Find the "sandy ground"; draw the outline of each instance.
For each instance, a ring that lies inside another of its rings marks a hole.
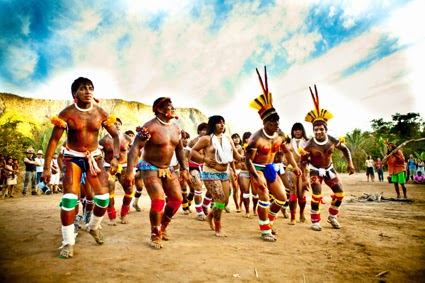
[[[142,212],[136,212],[133,207],[128,217],[131,223],[112,227],[107,225],[108,219],[102,220],[103,231],[107,238],[104,245],[99,246],[87,232],[79,231],[73,259],[60,259],[58,255],[61,241],[59,206],[61,195],[21,196],[18,192],[15,198],[0,201],[0,282],[207,282],[425,282],[425,186],[408,184],[408,197],[415,201],[410,203],[393,201],[363,202],[357,200],[364,193],[383,193],[383,197],[395,197],[393,186],[387,183],[367,182],[364,173],[351,176],[341,174],[346,194],[339,218],[342,228],[338,230],[332,228],[326,221],[331,191],[326,187],[323,193],[326,203],[322,209],[322,232],[315,232],[310,229],[311,222],[298,223],[294,226],[288,225],[289,221],[280,215],[275,224],[279,232],[276,243],[261,241],[257,217],[244,218],[244,214],[236,213],[233,202],[229,203],[232,212],[223,214],[223,225],[228,238],[217,238],[205,222],[197,221],[195,212],[184,216],[182,209],[178,211],[168,230],[172,240],[166,243],[162,250],[153,250],[147,245],[150,233],[148,214],[150,203],[145,191],[141,197]],[[123,191],[117,190],[116,208],[120,207]],[[306,209],[306,215],[309,220],[309,203]]]

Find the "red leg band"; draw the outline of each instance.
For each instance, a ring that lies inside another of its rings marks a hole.
[[[157,199],[153,199],[155,200],[151,200],[151,210],[155,212],[162,212],[163,209],[165,204],[165,200]]]
[[[116,219],[116,211],[114,207],[110,208],[107,208],[107,211],[109,219]]]
[[[121,208],[121,216],[126,216],[128,213],[130,209],[130,206],[129,205],[125,205],[123,204]]]
[[[173,201],[169,200],[167,203],[167,205],[173,209],[173,214],[177,212],[177,211],[180,207],[182,203],[182,201]]]

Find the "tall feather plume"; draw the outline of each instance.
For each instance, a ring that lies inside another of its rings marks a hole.
[[[315,90],[315,94],[317,95],[314,95],[312,90],[311,87],[309,87],[310,91],[313,101],[315,108],[317,112],[317,116],[318,115],[320,114],[320,110],[318,94],[317,89],[315,84],[314,86]]]
[[[256,69],[256,70],[260,83],[261,86],[263,91],[263,94],[267,94],[268,93],[268,89],[264,86],[261,76],[257,68]],[[267,79],[266,81],[266,86],[267,88]]]

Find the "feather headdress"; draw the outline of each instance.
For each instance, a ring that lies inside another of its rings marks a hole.
[[[264,84],[257,67],[256,70],[260,83],[263,93],[252,101],[249,105],[253,108],[257,110],[262,120],[266,119],[272,115],[277,113],[275,109],[272,104],[273,100],[272,98],[272,94],[269,92],[268,85],[266,66],[264,67],[265,77]]]
[[[327,121],[334,117],[333,116],[332,113],[325,109],[321,109],[320,107],[318,93],[316,86],[314,84],[315,94],[313,92],[311,88],[312,87],[309,87],[311,95],[313,100],[314,106],[315,108],[309,112],[308,113],[305,118],[305,121],[310,122],[314,124],[319,122],[323,123],[327,126]]]

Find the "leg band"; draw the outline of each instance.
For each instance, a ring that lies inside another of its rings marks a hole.
[[[267,208],[270,206],[270,202],[265,202],[260,200],[259,202],[258,200],[258,204],[260,207]]]
[[[219,209],[224,209],[225,208],[225,204],[224,203],[220,203],[214,202],[214,206]]]
[[[151,201],[151,210],[155,212],[161,212],[163,209],[165,204],[165,200],[161,199],[155,199]]]
[[[296,201],[298,199],[296,195],[294,195],[290,194],[289,199],[291,201]]]
[[[250,194],[248,193],[244,193],[243,195],[243,199],[244,198],[248,199],[250,196]]]
[[[167,203],[167,205],[173,209],[173,215],[175,214],[180,207],[182,203],[182,201],[173,201],[169,200]]]
[[[60,204],[61,208],[66,211],[70,211],[74,209],[77,204],[78,200],[78,199],[77,195],[71,193],[67,193],[62,196],[62,201]]]
[[[75,244],[74,225],[73,224],[66,226],[62,226],[62,235],[63,239],[62,244],[63,246],[68,245],[75,245]]]
[[[109,197],[109,193],[105,193],[107,194],[97,195],[95,196],[93,200],[94,202],[98,207],[105,208],[109,205],[110,198]]]

